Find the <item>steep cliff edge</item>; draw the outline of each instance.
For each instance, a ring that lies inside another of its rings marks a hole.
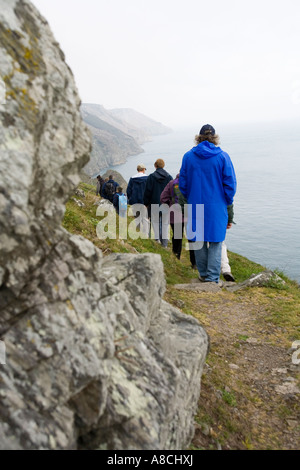
[[[81,110],[82,116],[85,123],[89,128],[92,138],[92,148],[89,162],[85,165],[84,170],[89,176],[99,173],[99,171],[107,167],[124,163],[129,156],[137,155],[143,152],[142,148],[137,142],[133,136],[126,132],[126,126],[116,127],[115,122],[107,117],[108,113],[100,106],[87,105],[82,105]]]
[[[0,449],[178,449],[187,447],[193,435],[193,418],[200,392],[201,376],[208,348],[207,334],[196,319],[185,315],[162,299],[165,289],[165,280],[162,262],[158,255],[150,254],[139,255],[119,254],[103,258],[100,250],[83,237],[70,234],[61,227],[66,202],[79,179],[79,171],[88,161],[91,148],[90,134],[82,122],[79,99],[72,74],[46,22],[28,0],[8,0],[0,10],[0,67],[6,87],[6,103],[0,107],[0,139],[1,161],[0,184],[0,341],[5,347],[5,359],[0,366]]]

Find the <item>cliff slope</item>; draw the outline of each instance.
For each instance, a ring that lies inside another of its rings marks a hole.
[[[84,170],[90,177],[100,172],[100,170],[107,167],[124,163],[129,156],[136,155],[143,152],[143,149],[137,143],[133,137],[95,115],[86,111],[82,111],[83,120],[87,124],[92,136],[92,149],[89,161],[84,168]]]
[[[92,151],[89,163],[85,166],[85,170],[90,176],[109,166],[117,165],[125,162],[129,156],[136,155],[143,152],[141,145],[146,142],[151,140],[153,136],[165,134],[171,132],[171,129],[131,109],[120,109],[106,110],[101,104],[81,104],[81,111],[84,122],[88,125],[92,135]]]

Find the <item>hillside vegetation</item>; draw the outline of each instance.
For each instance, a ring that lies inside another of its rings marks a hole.
[[[153,240],[98,240],[95,228],[100,220],[96,215],[98,198],[93,187],[82,183],[79,188],[85,190],[85,198],[75,197],[85,203],[84,207],[79,207],[73,197],[68,201],[63,225],[68,231],[86,237],[102,250],[104,256],[114,252],[137,253],[151,252],[160,254],[164,265],[167,286],[164,298],[186,314],[194,316],[203,325],[210,337],[210,348],[202,381],[198,412],[195,417],[195,435],[190,449],[199,450],[219,449],[246,450],[278,449],[289,450],[298,448],[300,440],[300,408],[299,403],[300,381],[300,367],[297,363],[300,356],[295,348],[295,341],[300,340],[300,290],[297,283],[289,279],[282,273],[278,273],[285,281],[285,285],[271,284],[261,287],[253,287],[230,292],[224,289],[215,293],[178,290],[177,285],[195,281],[198,273],[190,268],[188,252],[184,250],[180,262],[172,253],[170,246],[166,251]],[[266,270],[263,266],[252,262],[241,255],[229,252],[232,271],[238,283],[248,279],[252,274]]]

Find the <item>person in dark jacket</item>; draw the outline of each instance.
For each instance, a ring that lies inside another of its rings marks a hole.
[[[113,197],[116,192],[116,190],[119,185],[116,181],[113,180],[113,176],[111,175],[109,175],[109,179],[108,180],[103,186],[102,193],[104,198],[109,200],[112,204],[113,200]]]
[[[148,177],[145,173],[146,169],[145,165],[139,164],[137,167],[137,171],[138,173],[130,178],[127,189],[127,193],[128,201],[130,205],[139,204],[144,204],[144,195],[146,183]]]
[[[177,174],[176,178],[168,183],[161,194],[160,199],[161,204],[167,204],[170,208],[170,217],[169,219],[172,231],[172,250],[176,257],[180,259],[182,248],[182,243],[184,228],[184,223],[185,223],[183,210],[179,204],[179,174]]]
[[[106,199],[106,195],[105,197],[103,190],[106,182],[107,183],[109,179],[110,178],[105,178],[102,185],[100,192],[100,196],[105,199]]]
[[[153,173],[148,176],[144,194],[144,204],[148,209],[148,214],[152,224],[154,232],[155,240],[161,242],[162,246],[167,247],[168,241],[167,235],[168,225],[168,219],[166,224],[165,221],[169,217],[164,217],[159,209],[160,203],[160,197],[162,192],[168,183],[173,179],[171,175],[164,170],[165,162],[161,159],[157,159],[154,165],[156,169]]]
[[[102,187],[104,183],[104,181],[102,177],[100,176],[102,175],[98,175],[97,178],[96,195],[102,196],[101,195]]]
[[[145,174],[146,168],[144,164],[139,164],[137,167],[137,174],[131,177],[128,184],[127,191],[128,202],[132,206],[133,214],[136,220],[136,225],[137,229],[141,231],[148,236],[149,232],[149,221],[147,215],[147,211],[144,205],[144,194],[147,180],[148,176]]]
[[[167,204],[171,208],[170,215],[170,223],[173,235],[172,236],[172,250],[176,257],[180,260],[182,249],[182,242],[183,238],[184,230],[187,220],[185,219],[184,208],[184,204],[188,204],[186,200],[183,196],[179,189],[179,178],[180,174],[177,174],[176,178],[167,184],[167,185],[162,193],[160,198],[161,204]],[[194,250],[190,248],[189,252],[191,265],[193,269],[197,269],[194,252]],[[172,211],[172,206],[174,207]],[[192,248],[192,245],[189,246]]]
[[[113,197],[113,205],[117,213],[118,214],[122,217],[125,217],[127,212],[127,197],[123,192],[123,188],[119,186],[118,185],[117,190]],[[120,204],[120,197],[124,198],[122,204]]]

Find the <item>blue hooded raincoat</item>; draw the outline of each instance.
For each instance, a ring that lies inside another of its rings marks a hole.
[[[192,240],[212,242],[221,242],[225,240],[228,218],[227,206],[232,204],[236,189],[236,177],[233,165],[229,155],[220,148],[207,141],[203,141],[184,155],[180,172],[179,183],[179,189],[186,198],[188,203],[192,206],[192,211],[189,211],[188,220],[188,234],[191,230],[198,235],[189,238]],[[199,216],[197,219],[196,205],[203,205],[204,209],[204,228],[199,226]]]

